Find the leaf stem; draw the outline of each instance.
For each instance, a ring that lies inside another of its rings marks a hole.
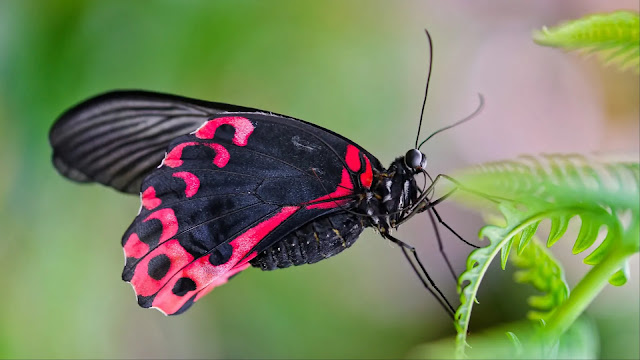
[[[584,311],[593,300],[607,284],[610,277],[620,269],[629,255],[627,251],[620,249],[611,253],[600,263],[594,266],[575,287],[572,291],[570,296],[554,313],[548,320],[546,326],[543,331],[543,335],[548,341],[553,342],[557,341],[568,329]]]

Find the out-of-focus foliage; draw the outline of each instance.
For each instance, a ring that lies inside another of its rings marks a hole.
[[[514,280],[519,283],[530,284],[537,290],[541,292],[541,294],[531,296],[528,300],[529,305],[535,309],[528,312],[528,318],[537,321],[547,319],[561,304],[565,302],[569,295],[569,288],[565,278],[564,272],[561,266],[548,249],[543,246],[536,237],[533,237],[529,244],[523,249],[521,253],[515,252],[511,252],[511,262],[522,270],[520,270],[514,273]]]
[[[581,317],[573,325],[561,338],[559,344],[548,352],[545,352],[546,346],[537,336],[537,328],[529,322],[512,323],[504,324],[482,331],[473,334],[473,346],[466,348],[466,357],[472,359],[596,359],[601,351],[598,340],[599,333],[594,321],[585,317]],[[452,338],[447,338],[417,347],[409,354],[408,358],[435,359],[451,359],[456,357]]]
[[[605,63],[614,63],[623,69],[630,68],[640,72],[640,17],[637,12],[625,11],[619,11],[607,14],[594,14],[550,28],[543,27],[540,31],[535,31],[533,37],[538,44],[572,50],[581,50],[587,53],[597,53]]]

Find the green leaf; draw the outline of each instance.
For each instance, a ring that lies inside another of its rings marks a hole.
[[[565,233],[569,225],[570,217],[561,215],[551,218],[552,223],[547,242],[547,247],[550,247],[556,243]]]
[[[595,14],[550,28],[544,27],[540,30],[534,32],[533,38],[536,43],[547,46],[563,48],[569,50],[581,50],[586,53],[597,53],[605,64],[616,63],[621,69],[632,68],[638,73],[640,66],[640,19],[637,12],[625,11],[619,11],[607,14]]]
[[[533,297],[528,302],[537,310],[530,313],[531,318],[547,318],[568,297],[568,288],[551,257],[539,252],[538,246],[530,250],[532,237],[537,231],[540,220],[551,219],[552,226],[547,243],[552,246],[565,234],[571,217],[579,216],[582,222],[579,233],[575,238],[573,250],[577,253],[583,252],[593,245],[598,236],[599,229],[605,227],[607,235],[602,243],[584,261],[597,267],[606,259],[624,259],[636,252],[639,248],[640,167],[637,163],[603,161],[575,155],[544,155],[540,157],[529,156],[516,160],[484,164],[455,175],[457,180],[464,185],[460,194],[456,199],[472,204],[479,204],[468,198],[482,194],[494,199],[505,199],[498,203],[498,210],[504,217],[504,226],[486,225],[479,233],[491,243],[486,247],[474,250],[469,256],[466,271],[460,275],[458,285],[461,304],[456,313],[457,343],[457,356],[463,357],[467,346],[466,337],[473,305],[472,299],[476,299],[479,286],[491,261],[501,252],[501,264],[504,268],[511,246],[516,246],[520,255],[527,253],[527,257],[538,261],[543,273],[530,272],[520,273],[519,281],[529,282],[543,291],[544,295]],[[626,272],[613,273],[609,281],[613,284],[623,284],[626,280]],[[631,224],[626,227],[620,215],[625,212],[631,212]]]
[[[623,267],[611,277],[609,281],[612,285],[617,286],[621,286],[625,284],[626,284],[629,274],[629,267],[628,263],[629,262],[625,263]]]
[[[482,279],[486,273],[492,260],[501,252],[504,259],[505,258],[512,243],[512,238],[518,235],[521,231],[523,227],[517,226],[525,219],[522,219],[522,213],[508,203],[502,203],[497,205],[507,221],[505,227],[490,225],[483,227],[480,232],[480,238],[485,237],[491,242],[488,246],[477,249],[472,252],[467,259],[467,270],[461,274],[458,280],[458,290],[461,304],[458,308],[455,315],[455,325],[457,330],[456,345],[456,354],[457,358],[464,357],[465,351],[468,346],[466,342],[466,336],[475,299]]]
[[[529,246],[525,247],[521,253],[512,255],[511,259],[514,264],[521,269],[514,274],[514,278],[517,283],[530,284],[543,294],[530,297],[528,301],[530,305],[535,309],[529,312],[528,317],[532,320],[538,321],[547,319],[559,305],[565,302],[569,295],[569,287],[566,281],[563,269],[547,249],[534,237]]]
[[[516,354],[519,357],[523,352],[523,348],[522,344],[516,334],[510,331],[509,331],[504,334],[506,334],[508,338],[514,346]]]
[[[519,236],[520,238],[520,234],[518,234],[510,239],[502,249],[501,254],[501,267],[504,271],[506,268],[506,266],[508,259],[509,254],[513,245],[514,241],[518,242],[520,241],[516,241]]]
[[[609,232],[606,237],[600,245],[590,254],[582,261],[588,265],[595,265],[601,262],[606,254],[611,250],[610,247],[615,243],[614,239],[615,235],[613,232]]]
[[[590,214],[586,213],[580,216],[582,220],[582,225],[572,250],[572,254],[578,254],[590,247],[595,241],[598,235],[598,231],[601,225],[597,220],[590,217]]]
[[[529,242],[536,232],[540,223],[540,221],[538,221],[528,226],[522,231],[518,248],[518,254],[521,254],[526,246]]]

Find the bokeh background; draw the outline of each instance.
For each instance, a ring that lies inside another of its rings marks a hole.
[[[265,109],[301,118],[341,133],[374,153],[386,165],[413,145],[424,86],[427,56],[424,28],[428,28],[435,41],[435,59],[423,134],[464,117],[477,107],[477,92],[485,95],[486,107],[476,120],[437,136],[426,145],[432,173],[445,173],[479,162],[545,152],[597,152],[638,153],[638,75],[600,66],[597,61],[532,44],[531,30],[594,12],[622,9],[639,10],[637,1],[269,1],[52,1],[0,0],[0,358],[404,358],[416,345],[454,335],[450,320],[416,280],[399,250],[368,230],[350,251],[316,265],[266,273],[252,268],[207,296],[185,314],[171,318],[137,306],[131,288],[119,279],[123,263],[120,237],[137,212],[139,200],[96,185],[82,186],[63,180],[51,166],[47,132],[56,117],[68,107],[92,95],[115,88],[140,88]],[[607,288],[588,310],[602,336],[601,358],[638,358],[638,257],[633,260],[631,282],[623,288]],[[525,286],[513,285],[510,271],[493,271],[485,283],[472,322],[472,331],[523,318],[527,310],[524,300],[532,291]],[[422,216],[404,227],[397,236],[416,245],[440,288],[456,303],[455,284],[437,251],[429,221]],[[478,215],[447,203],[440,208],[445,220],[468,239],[473,239],[482,223]],[[564,263],[572,284],[586,271],[579,258],[570,255],[570,240],[553,248]],[[470,249],[445,233],[446,250],[459,272]]]

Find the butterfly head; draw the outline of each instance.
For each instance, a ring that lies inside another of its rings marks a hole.
[[[427,162],[426,155],[417,149],[411,149],[405,154],[404,158],[404,162],[407,167],[417,172],[418,172],[422,169],[426,168]]]

